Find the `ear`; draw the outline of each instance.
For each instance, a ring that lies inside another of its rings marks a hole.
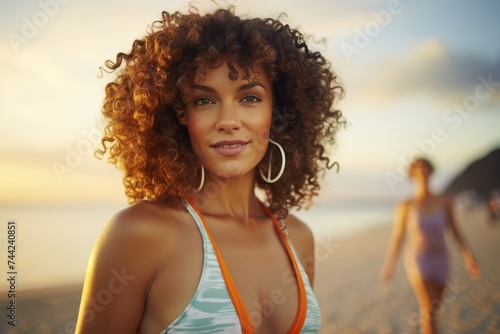
[[[185,110],[179,110],[177,113],[177,119],[179,123],[179,124],[183,125],[187,125],[187,114]]]

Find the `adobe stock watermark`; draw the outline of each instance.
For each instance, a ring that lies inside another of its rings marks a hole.
[[[65,147],[66,153],[65,158],[58,161],[56,160],[52,161],[51,166],[54,173],[61,183],[64,175],[71,172],[76,168],[80,166],[84,158],[93,155],[100,142],[100,133],[98,129],[95,128],[91,130],[82,130],[82,134],[85,139],[80,140],[75,146],[66,145]]]
[[[370,14],[372,19],[366,22],[362,28],[357,25],[354,29],[355,34],[353,38],[352,43],[342,42],[340,46],[341,51],[345,59],[350,63],[352,59],[352,56],[360,54],[362,50],[368,47],[371,43],[373,39],[380,35],[384,27],[385,28],[391,23],[394,16],[399,14],[404,10],[400,0],[389,0],[387,4],[387,9],[383,9],[378,11],[372,11]]]
[[[47,25],[51,19],[55,17],[59,13],[61,6],[70,2],[72,0],[39,0],[38,3],[40,10],[36,12],[30,17],[23,16],[21,19],[21,24],[20,33],[10,32],[6,35],[11,47],[17,54],[21,45],[27,44],[38,35],[39,31]]]
[[[489,74],[486,80],[482,75],[478,77],[479,84],[477,84],[473,93],[465,97],[461,103],[456,103],[445,111],[442,118],[444,126],[439,126],[432,129],[428,137],[421,139],[415,139],[414,142],[416,148],[412,151],[406,157],[401,155],[398,158],[398,163],[396,171],[388,171],[384,172],[384,179],[393,193],[399,183],[404,183],[407,178],[407,171],[410,164],[414,159],[422,155],[431,156],[436,150],[438,146],[448,140],[447,131],[459,129],[465,119],[468,119],[472,114],[472,112],[476,111],[483,102],[490,98],[495,91],[496,87],[500,87],[500,81],[494,81],[492,74]]]
[[[130,281],[134,281],[135,277],[127,274],[124,267],[119,271],[114,268],[111,272],[112,277],[109,281],[106,288],[101,289],[96,293],[95,298],[92,298],[90,303],[85,311],[85,319],[82,320],[87,324],[94,320],[96,314],[102,311],[104,307],[110,304],[114,298],[114,296],[120,293],[129,285]],[[65,334],[74,333],[76,329],[76,321],[70,321],[65,324],[64,332],[60,332],[56,334]]]

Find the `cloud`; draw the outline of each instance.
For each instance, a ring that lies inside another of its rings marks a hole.
[[[371,12],[382,9],[387,8],[387,1],[379,0],[367,2],[363,0],[359,0],[346,2],[336,2],[325,0],[315,0],[306,2],[299,0],[291,0],[286,3],[286,6],[270,6],[270,0],[255,0],[251,2],[241,0],[237,1],[225,1],[235,5],[236,13],[240,15],[252,17],[269,17],[274,18],[283,13],[287,16],[280,18],[281,21],[288,24],[293,28],[298,28],[303,33],[307,35],[312,35],[317,39],[327,38],[331,41],[346,38],[354,33],[353,27],[362,26],[368,21],[373,20]],[[223,8],[225,3],[219,3]]]
[[[341,64],[340,68],[345,67],[342,71],[348,88],[353,96],[363,96],[365,101],[369,97],[371,102],[377,102],[382,104],[389,103],[412,96],[426,96],[441,104],[448,105],[462,101],[465,97],[475,93],[476,87],[484,81],[493,80],[493,90],[491,95],[486,102],[490,107],[500,102],[500,58],[490,60],[476,54],[458,52],[449,50],[439,40],[425,40],[406,52],[402,57],[366,62],[354,62],[350,64]]]
[[[457,93],[460,95],[469,94],[479,84],[478,77],[487,78],[490,76],[496,81],[500,81],[500,58],[493,61],[484,58],[473,54],[465,54],[446,50],[444,46],[438,42],[432,40],[430,41],[425,41],[414,50],[403,64],[403,75],[396,76],[395,84],[401,84],[407,91],[416,90],[422,90],[426,92],[434,92],[438,95],[449,95]]]

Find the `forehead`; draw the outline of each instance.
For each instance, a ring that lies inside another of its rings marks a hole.
[[[257,65],[246,68],[243,68],[240,63],[235,62],[230,65],[226,60],[222,61],[216,62],[209,66],[205,69],[197,72],[193,81],[196,84],[200,84],[212,81],[225,81],[230,80],[236,83],[243,83],[258,82],[265,85],[270,85],[271,83],[268,75],[266,71],[263,67]]]

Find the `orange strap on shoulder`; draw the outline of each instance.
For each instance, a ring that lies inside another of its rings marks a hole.
[[[296,318],[289,331],[289,333],[300,333],[304,325],[307,313],[307,298],[304,284],[300,270],[298,266],[297,261],[289,244],[287,238],[281,225],[268,208],[261,202],[260,203],[263,209],[266,213],[272,220],[279,233],[283,243],[288,253],[290,259],[292,263],[297,281],[298,287],[298,308]]]
[[[229,294],[234,306],[240,322],[243,334],[252,334],[254,333],[252,324],[250,318],[235,284],[222,256],[201,213],[196,206],[193,200],[190,197],[188,200],[189,202],[200,218],[203,224],[207,234],[210,240],[218,261],[221,271],[223,277]]]

